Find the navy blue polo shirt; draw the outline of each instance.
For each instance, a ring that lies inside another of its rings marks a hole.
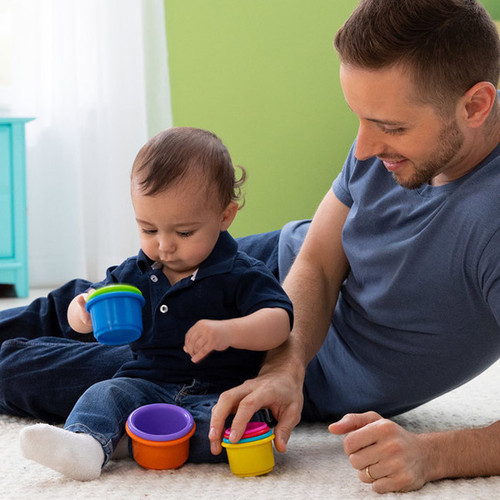
[[[245,316],[263,308],[281,307],[289,313],[291,325],[293,320],[292,304],[276,279],[263,263],[238,250],[237,242],[226,232],[222,232],[213,250],[194,275],[184,278],[172,286],[160,267],[148,258],[141,250],[137,256],[129,258],[120,265],[108,269],[106,279],[92,286],[96,288],[113,283],[128,283],[140,289],[146,301],[143,311],[143,332],[141,338],[130,344],[135,358],[122,366],[115,376],[147,379],[159,384],[168,383],[190,383],[194,379],[210,382],[224,389],[241,383],[257,374],[263,359],[264,352],[236,349],[230,348],[222,352],[214,351],[197,364],[192,363],[188,354],[183,351],[185,334],[191,326],[201,319],[221,320]]]

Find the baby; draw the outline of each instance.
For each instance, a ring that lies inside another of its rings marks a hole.
[[[143,309],[143,334],[131,347],[135,358],[123,365],[111,379],[93,385],[79,399],[62,428],[44,424],[34,425],[21,430],[20,442],[23,455],[71,478],[84,481],[98,478],[124,434],[125,423],[129,414],[142,405],[153,403],[168,403],[180,405],[190,411],[196,423],[196,431],[191,439],[189,460],[193,462],[215,462],[225,458],[211,455],[208,437],[211,410],[221,392],[257,375],[265,351],[276,347],[288,339],[293,319],[292,304],[270,271],[260,262],[239,251],[236,243],[227,231],[237,213],[245,171],[237,181],[229,152],[216,135],[204,130],[181,127],[162,132],[150,140],[139,152],[133,165],[131,177],[131,195],[140,237],[141,250],[139,254],[108,270],[106,278],[91,289],[114,283],[129,283],[139,288],[147,301]],[[75,296],[68,309],[68,321],[75,331],[86,335],[92,331],[91,319],[85,308],[87,293]],[[263,419],[258,413],[254,419]]]

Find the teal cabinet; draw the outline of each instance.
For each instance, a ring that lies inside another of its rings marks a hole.
[[[25,149],[25,123],[34,118],[0,118],[0,284],[14,284],[18,297],[26,297],[29,292],[28,269],[27,236],[26,174]]]

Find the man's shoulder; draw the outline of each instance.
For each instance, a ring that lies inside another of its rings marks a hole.
[[[490,155],[473,170],[465,176],[457,192],[463,195],[465,199],[482,200],[481,206],[488,205],[492,207],[498,207],[500,210],[500,144]]]

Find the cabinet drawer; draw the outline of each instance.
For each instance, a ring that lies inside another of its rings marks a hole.
[[[13,198],[12,171],[11,142],[12,128],[8,125],[0,125],[0,257],[13,257],[13,211],[12,202]]]

